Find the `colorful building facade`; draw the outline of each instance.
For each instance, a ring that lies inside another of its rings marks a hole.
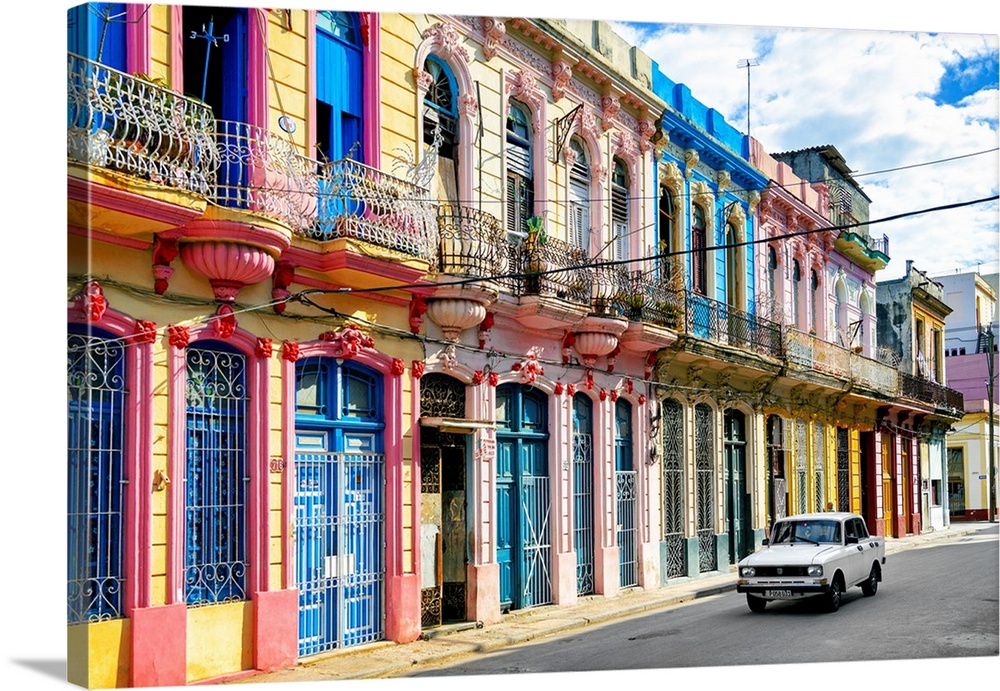
[[[840,509],[863,510],[879,533],[915,532],[920,515],[909,485],[921,468],[912,442],[882,431],[951,415],[921,406],[922,389],[904,403],[896,370],[875,359],[871,274],[887,257],[862,236],[823,228],[837,221],[825,187],[799,178],[600,22],[268,9],[93,3],[70,10],[68,67],[68,629],[70,681],[89,687],[180,685],[286,667],[315,655],[381,640],[407,642],[446,622],[496,622],[508,612],[720,572],[759,544],[774,517],[835,502]],[[801,227],[823,231],[787,243],[782,235]]]

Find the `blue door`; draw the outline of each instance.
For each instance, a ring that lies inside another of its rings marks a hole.
[[[632,405],[628,402],[619,398],[615,405],[615,446],[617,521],[616,533],[620,559],[620,588],[638,586],[637,569],[636,494],[636,473],[633,462],[632,417]]]
[[[295,536],[296,552],[296,584],[299,591],[299,654],[304,656],[384,638],[384,466],[380,377],[376,374],[354,364],[340,366],[331,358],[313,358],[298,362],[296,372]]]
[[[500,569],[500,598],[502,611],[551,603],[551,543],[549,525],[550,506],[547,449],[547,397],[539,391],[511,383],[497,388],[497,558]]]

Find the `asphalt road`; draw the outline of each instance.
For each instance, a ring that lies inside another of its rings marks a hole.
[[[619,621],[467,658],[453,664],[416,668],[408,677],[619,671],[624,670],[659,670],[723,666],[958,658],[995,658],[1000,652],[998,642],[1000,586],[997,529],[995,525],[963,538],[890,554],[877,595],[866,599],[858,588],[850,589],[839,612],[827,613],[809,602],[770,603],[763,614],[751,614],[742,595],[732,592],[649,615]],[[518,683],[515,677],[507,677],[507,683]]]

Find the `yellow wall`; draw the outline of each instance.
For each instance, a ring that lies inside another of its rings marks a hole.
[[[225,604],[191,608],[187,612],[188,623],[187,632],[187,678],[189,682],[216,677],[253,668],[253,602],[235,602]]]
[[[128,686],[130,681],[130,621],[126,619],[115,619],[91,623],[72,625],[67,628],[67,681],[88,688],[110,688]]]

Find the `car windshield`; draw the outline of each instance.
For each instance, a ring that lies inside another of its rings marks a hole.
[[[778,522],[774,529],[771,544],[785,544],[797,542],[802,542],[815,544],[828,543],[834,543],[839,544],[841,540],[840,525],[839,521],[815,519],[817,520],[791,520]]]

